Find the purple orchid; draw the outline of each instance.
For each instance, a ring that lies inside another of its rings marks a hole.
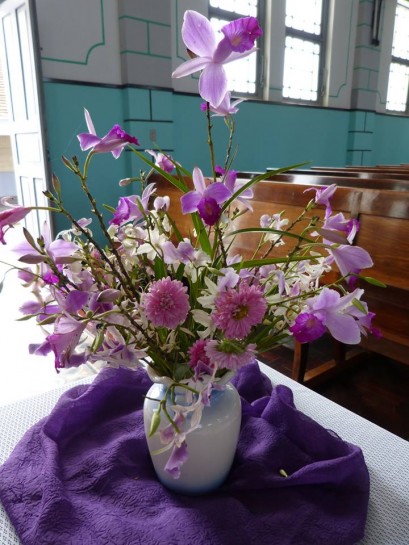
[[[9,209],[4,210],[0,212],[0,241],[2,244],[6,244],[4,237],[5,233],[16,223],[20,221],[30,212],[32,208],[28,207],[17,206]]]
[[[224,36],[218,43],[216,33],[207,18],[197,12],[189,10],[185,12],[182,28],[182,38],[188,50],[192,52],[195,57],[183,63],[173,72],[172,77],[177,78],[186,76],[202,70],[199,82],[199,92],[203,99],[215,108],[220,105],[228,90],[228,81],[223,65],[227,63],[247,56],[257,49],[253,48],[255,40],[263,33],[258,24],[257,19],[250,17],[241,18],[226,25],[222,29]]]
[[[38,250],[33,247],[29,242],[25,240],[12,248],[12,251],[18,255],[21,262],[31,264],[36,264],[45,262],[48,256],[56,265],[58,265],[71,262],[75,253],[79,249],[76,244],[59,238],[55,240],[52,240],[50,230],[48,224],[44,222],[41,235],[45,253],[48,255],[46,256],[41,254]]]
[[[182,213],[186,214],[198,211],[202,219],[208,225],[214,225],[220,217],[221,209],[219,205],[226,201],[231,196],[231,192],[222,182],[210,183],[207,187],[202,172],[197,166],[193,170],[192,177],[195,190],[190,191],[181,197]]]
[[[321,188],[309,188],[304,191],[307,192],[313,190],[316,194],[314,199],[316,204],[320,204],[326,206],[325,219],[326,219],[331,215],[332,211],[331,205],[330,201],[336,190],[336,183],[329,186],[325,186]]]
[[[29,350],[30,354],[47,355],[50,351],[54,352],[55,358],[55,367],[57,370],[61,368],[76,367],[86,362],[88,357],[87,349],[80,353],[75,353],[74,351],[80,341],[81,336],[85,329],[86,325],[86,321],[80,322],[69,316],[61,315],[55,323],[54,332],[46,337],[45,342],[40,345],[29,345]]]
[[[329,241],[341,244],[345,244],[346,240],[351,245],[359,229],[359,222],[356,218],[346,219],[342,213],[339,213],[327,218],[324,222],[323,227],[318,231],[323,237]]]
[[[231,169],[226,172],[222,167],[216,167],[216,173],[220,174],[224,176],[224,184],[232,194],[236,193],[239,190],[249,181],[247,180],[237,180],[237,172]],[[246,188],[236,199],[243,204],[248,210],[253,211],[252,207],[248,201],[253,198],[254,194],[253,190],[250,188]]]
[[[118,204],[113,217],[110,221],[110,224],[119,225],[131,220],[138,221],[142,219],[147,211],[149,200],[156,188],[155,184],[149,184],[144,190],[141,197],[136,195],[128,197],[120,197]]]
[[[359,274],[362,269],[373,267],[373,262],[368,252],[362,248],[357,246],[343,245],[336,245],[326,249],[334,259],[343,277],[352,274]]]
[[[346,295],[342,296],[335,290],[328,288],[324,288],[320,294],[312,298],[307,301],[307,310],[299,315],[290,329],[296,339],[300,342],[308,342],[318,338],[328,329],[331,335],[340,342],[347,344],[359,344],[361,337],[361,333],[362,327],[367,325],[370,319],[365,312],[358,311],[357,307],[353,303],[354,300],[359,300],[363,293],[363,289],[357,289]]]
[[[150,154],[155,160],[155,164],[160,168],[165,171],[165,172],[170,173],[174,170],[175,166],[173,161],[171,157],[168,155],[164,154],[161,152],[156,152],[153,150],[149,150],[149,149],[145,151]]]
[[[106,153],[111,152],[115,159],[121,155],[123,149],[129,144],[139,145],[139,141],[134,137],[126,133],[118,124],[114,125],[110,131],[102,138],[97,136],[91,117],[88,111],[84,109],[86,121],[89,133],[81,133],[77,136],[79,140],[81,149],[84,151],[90,149],[95,153]]]
[[[246,99],[237,99],[231,102],[231,95],[230,91],[228,91],[219,105],[215,107],[210,104],[206,102],[201,104],[202,111],[206,111],[208,107],[214,116],[222,116],[224,117],[235,114],[238,112],[237,106]]]

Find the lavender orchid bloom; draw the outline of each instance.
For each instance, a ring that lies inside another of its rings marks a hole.
[[[173,161],[171,157],[161,152],[156,152],[153,150],[147,149],[146,152],[150,154],[155,160],[155,164],[163,170],[168,173],[170,173],[174,170],[175,166]]]
[[[86,322],[80,322],[69,316],[63,315],[55,322],[54,332],[46,337],[46,341],[40,345],[29,345],[29,350],[30,354],[36,354],[45,355],[52,351],[55,356],[55,368],[58,369],[67,367],[76,367],[86,362],[88,357],[87,350],[79,353],[74,352],[86,327]]]
[[[231,95],[230,91],[228,91],[219,105],[219,106],[215,107],[209,104],[209,108],[214,116],[222,116],[224,117],[235,114],[238,112],[237,106],[246,99],[237,99],[231,102]],[[208,107],[208,103],[205,102],[201,104],[202,111],[206,111]]]
[[[223,183],[219,182],[211,183],[206,187],[205,181],[201,170],[197,167],[194,167],[192,177],[195,189],[185,194],[181,197],[182,213],[186,214],[198,211],[200,215],[207,225],[214,225],[218,220],[221,213],[220,204],[224,202],[231,196],[231,192]]]
[[[357,311],[357,307],[354,306],[353,301],[359,300],[363,293],[363,289],[357,289],[353,292],[342,297],[337,291],[325,287],[322,292],[317,296],[307,301],[307,308],[306,312],[299,315],[290,329],[296,339],[300,342],[308,342],[318,338],[328,329],[331,335],[340,342],[347,344],[356,344],[360,343],[362,327],[368,324],[368,315],[364,312]]]
[[[316,192],[315,199],[315,203],[322,205],[326,207],[325,218],[326,219],[331,215],[332,211],[331,205],[330,201],[336,190],[337,185],[333,184],[322,188],[309,188],[304,191],[307,192],[312,190]]]
[[[67,263],[72,261],[75,253],[78,249],[75,243],[60,239],[52,240],[50,230],[48,224],[44,222],[41,235],[45,253],[57,265]],[[19,256],[19,261],[30,264],[42,263],[46,261],[47,257],[41,253],[25,240],[12,248],[12,251]]]
[[[347,241],[351,245],[359,229],[359,222],[356,218],[346,219],[341,212],[330,217],[325,220],[323,226],[319,231],[323,238],[336,243],[343,244]]]
[[[334,246],[327,250],[334,259],[342,275],[346,276],[350,274],[359,274],[362,269],[373,267],[373,262],[368,252],[362,248],[357,246],[343,245],[337,245],[339,246]]]
[[[31,210],[31,207],[25,207],[17,206],[9,209],[4,210],[0,212],[0,241],[2,244],[6,244],[4,237],[5,233],[15,224],[22,220]]]
[[[247,180],[237,180],[237,172],[234,170],[229,170],[226,172],[222,167],[216,167],[216,173],[224,175],[224,183],[231,193],[232,195],[244,186],[247,182]],[[246,188],[236,199],[243,204],[248,210],[253,211],[252,205],[248,201],[253,198],[254,194],[253,190],[250,188]]]
[[[188,50],[192,52],[195,57],[183,63],[173,72],[172,77],[177,78],[186,76],[202,70],[199,82],[199,92],[203,99],[210,103],[213,107],[217,108],[225,97],[228,89],[227,77],[223,65],[227,63],[247,56],[257,49],[253,48],[255,40],[263,33],[256,19],[252,17],[245,17],[232,22],[222,28],[224,38],[217,43],[216,33],[207,18],[194,11],[189,10],[185,12],[182,28],[182,38]]]
[[[144,211],[146,212],[151,195],[154,193],[156,187],[155,184],[149,184],[144,190],[141,197],[135,195],[128,197],[120,197],[118,204],[113,217],[110,221],[110,224],[119,225],[131,220],[138,221],[144,217]]]
[[[139,145],[139,141],[134,137],[128,134],[117,124],[102,138],[97,136],[91,117],[88,111],[84,109],[85,113],[85,117],[89,133],[81,133],[77,136],[80,143],[80,146],[83,151],[90,149],[95,153],[106,153],[111,152],[115,159],[121,155],[123,149],[129,144]]]

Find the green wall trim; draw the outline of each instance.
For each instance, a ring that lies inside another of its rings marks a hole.
[[[54,62],[67,63],[81,65],[87,65],[90,56],[93,50],[97,48],[105,45],[105,30],[104,15],[103,0],[100,0],[100,4],[101,32],[102,36],[100,41],[92,45],[88,50],[85,57],[85,61],[76,61],[68,59],[64,59],[42,56],[40,56],[41,60]]]
[[[148,52],[139,51],[133,50],[124,50],[120,51],[121,56],[123,54],[130,54],[141,55],[169,60],[173,57],[165,55],[154,54],[148,51]]]
[[[161,26],[170,28],[172,26],[169,24],[160,22],[148,19],[132,16],[126,15],[121,15],[118,20],[124,19],[128,19],[135,20],[149,24]]]
[[[339,87],[336,93],[334,94],[329,94],[330,99],[331,98],[338,98],[341,91],[347,84],[348,74],[349,61],[350,53],[351,35],[352,31],[352,26],[350,23],[349,27],[348,44],[348,49],[347,53],[346,58],[347,59],[345,68],[344,81]],[[350,22],[352,21],[353,3],[354,2],[351,2],[350,13]]]

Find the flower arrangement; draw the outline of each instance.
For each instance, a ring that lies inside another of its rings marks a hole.
[[[254,17],[241,18],[222,28],[223,37],[219,42],[208,20],[195,11],[186,11],[181,34],[191,57],[173,72],[173,77],[182,77],[200,70],[199,91],[204,101],[202,109],[207,117],[211,171],[208,179],[198,166],[188,173],[176,160],[160,151],[146,150],[150,157],[137,150],[138,140],[116,125],[103,137],[97,136],[90,114],[85,111],[88,132],[77,135],[81,149],[88,152],[82,167],[77,158],[62,159],[78,181],[91,204],[94,218],[106,240],[102,245],[93,234],[90,219],[76,219],[64,205],[62,188],[57,176],[53,175],[53,191],[45,191],[52,212],[66,216],[72,227],[52,239],[47,224],[37,241],[24,229],[25,240],[14,249],[23,265],[18,269],[19,277],[35,296],[20,308],[26,318],[33,318],[42,326],[51,328],[42,344],[28,346],[32,354],[54,354],[56,370],[101,360],[110,366],[146,367],[156,374],[167,377],[170,392],[178,386],[195,393],[194,401],[174,418],[164,402],[158,409],[169,419],[169,427],[163,435],[164,448],[172,449],[167,469],[177,477],[186,455],[186,435],[199,426],[202,408],[211,402],[211,393],[223,376],[254,361],[257,355],[291,339],[308,343],[328,331],[338,340],[351,344],[359,343],[361,334],[371,330],[372,314],[362,300],[363,290],[352,286],[361,269],[372,266],[372,260],[366,251],[351,244],[359,226],[356,220],[348,220],[341,214],[332,214],[331,199],[336,186],[316,189],[311,199],[307,194],[305,212],[291,224],[277,210],[260,218],[260,228],[236,230],[235,221],[244,214],[252,214],[253,186],[272,172],[260,175],[247,182],[240,180],[232,167],[233,120],[241,100],[232,101],[223,64],[253,53],[255,42],[262,32]],[[138,181],[142,188],[141,193],[120,198],[108,224],[104,222],[100,207],[89,188],[89,168],[100,153],[111,153],[116,159],[126,147],[150,168],[138,177],[119,181],[122,186]],[[188,236],[181,233],[169,212],[170,197],[156,194],[157,188],[150,180],[152,172],[158,173],[180,192],[180,204],[183,214],[191,216],[195,231]],[[229,132],[229,144],[224,167],[215,165],[212,135],[213,117],[223,117]],[[239,233],[259,233],[259,248],[251,260],[235,254],[233,241]],[[30,213],[31,207],[15,206],[0,212],[0,241],[4,244],[7,230]],[[329,286],[320,286],[320,280],[334,261],[341,274],[339,280]],[[284,257],[275,256],[276,248],[285,244],[287,237],[297,238],[297,245]],[[326,207],[323,220],[312,219],[312,210],[319,205]],[[151,433],[157,433],[159,419],[153,419]],[[303,222],[302,234],[296,235],[296,227]]]

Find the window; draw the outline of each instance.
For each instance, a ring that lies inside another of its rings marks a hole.
[[[261,66],[262,63],[260,50],[239,61],[225,65],[230,84],[230,90],[236,93],[247,95],[260,96],[262,87],[261,74],[262,73]],[[219,33],[222,27],[231,21],[240,17],[252,16],[257,18],[263,28],[263,15],[260,0],[209,0],[209,19],[214,29]],[[260,48],[259,40],[256,45]]]
[[[283,97],[287,99],[312,102],[317,102],[321,99],[324,59],[324,48],[325,30],[327,18],[327,0],[286,0],[286,9],[285,22],[286,30],[284,60],[283,91]]]
[[[399,112],[407,112],[409,99],[408,93],[409,87],[409,1],[405,0],[398,0],[395,17],[394,33],[392,45],[392,58],[390,67],[386,109]]]

